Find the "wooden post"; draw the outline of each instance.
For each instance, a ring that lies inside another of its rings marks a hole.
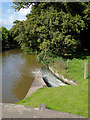
[[[87,63],[85,61],[84,73],[84,79],[88,78],[87,77]]]
[[[67,68],[69,64],[69,59],[67,59]]]

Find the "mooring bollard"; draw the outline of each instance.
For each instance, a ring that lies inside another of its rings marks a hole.
[[[47,104],[39,104],[38,108],[39,106],[39,110],[42,110],[47,108],[46,105]]]
[[[67,69],[69,64],[69,59],[67,59]]]

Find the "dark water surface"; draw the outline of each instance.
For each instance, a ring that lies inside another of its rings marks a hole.
[[[16,49],[12,50],[6,51],[2,53],[2,102],[6,102],[6,103],[8,102],[13,103],[23,99],[26,95],[35,77],[35,74],[39,72],[41,67],[42,67],[41,63],[37,62],[37,60],[36,60],[34,55],[27,55],[22,53],[20,49]]]

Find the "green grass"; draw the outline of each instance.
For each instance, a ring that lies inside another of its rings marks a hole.
[[[54,71],[56,71],[60,74],[64,75],[64,77],[65,77],[71,80],[71,79],[77,83],[80,84],[84,81],[85,81],[84,78],[84,71],[85,61],[87,64],[87,78],[88,76],[88,60],[86,59],[82,60],[84,59],[76,59],[78,58],[70,59],[68,62],[68,66],[67,64],[67,60],[64,60],[60,58],[55,59],[55,62],[54,63],[50,63],[50,66],[53,66]]]
[[[69,61],[68,69],[64,69],[65,71],[66,76],[68,76],[68,78],[72,78],[74,81],[78,83],[78,85],[73,85],[63,86],[51,88],[45,87],[46,88],[41,88],[38,90],[33,94],[29,97],[24,100],[21,101],[16,104],[21,104],[27,106],[39,107],[37,106],[42,103],[46,104],[47,108],[54,110],[70,113],[72,113],[81,116],[88,117],[88,79],[84,80],[84,63],[87,62],[87,59],[75,59],[77,58],[70,60]],[[55,63],[51,64],[54,66]],[[60,71],[57,72],[61,72],[61,69]],[[59,68],[61,66],[60,64]]]
[[[85,81],[84,78],[84,71],[85,61],[87,64],[87,79],[88,77],[88,60],[76,59],[71,59],[73,60],[69,60],[69,63],[67,71],[67,76],[71,79],[72,79],[79,84],[81,84]]]
[[[32,95],[26,99],[19,102],[18,104],[23,104],[21,105],[29,106],[38,107],[38,105],[42,103],[46,104],[47,108],[54,110],[70,113],[71,113],[82,116],[88,117],[88,112],[87,114],[88,108],[88,93],[87,80],[83,85],[71,86],[65,86],[54,88],[42,88],[37,91]]]

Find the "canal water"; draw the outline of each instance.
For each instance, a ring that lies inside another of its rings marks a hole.
[[[12,103],[17,102],[23,99],[26,95],[35,77],[35,74],[39,72],[41,67],[42,67],[42,64],[35,59],[35,55],[27,55],[22,53],[20,49],[15,49],[7,51],[6,51],[2,53],[2,102],[7,103]]]

